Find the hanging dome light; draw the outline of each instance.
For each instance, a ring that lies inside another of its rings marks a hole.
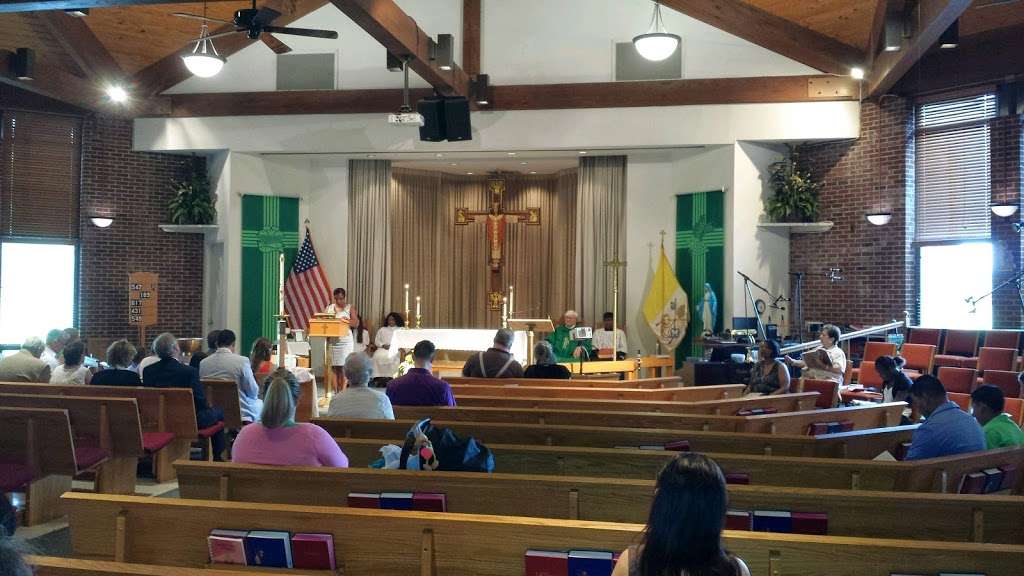
[[[647,60],[655,62],[665,60],[675,52],[681,41],[681,37],[667,32],[662,19],[659,2],[655,2],[655,7],[648,32],[634,37],[633,44],[640,55]]]
[[[181,56],[186,67],[193,75],[203,78],[209,78],[219,73],[227,60],[217,53],[212,40],[208,38],[209,34],[207,24],[203,22],[200,36],[192,52]]]

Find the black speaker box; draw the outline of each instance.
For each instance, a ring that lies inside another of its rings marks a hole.
[[[419,128],[420,140],[434,142],[444,141],[446,137],[445,102],[443,98],[439,97],[423,98],[417,104],[417,112],[423,116],[424,120],[424,125]]]
[[[445,134],[447,141],[463,141],[472,139],[471,130],[469,100],[464,97],[450,97],[444,99],[444,114]]]

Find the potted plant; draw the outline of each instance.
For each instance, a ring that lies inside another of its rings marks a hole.
[[[172,224],[185,225],[205,225],[214,223],[216,215],[215,198],[210,192],[210,185],[204,162],[200,159],[193,157],[186,165],[184,176],[181,180],[172,179],[172,187],[174,194],[168,205],[170,219]]]
[[[771,165],[769,183],[772,193],[766,204],[766,212],[772,222],[811,222],[816,220],[818,209],[818,192],[822,184],[813,180],[810,171],[799,167],[799,155],[795,148],[790,145],[788,157]]]

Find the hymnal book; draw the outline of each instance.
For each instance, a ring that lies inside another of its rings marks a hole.
[[[775,408],[771,407],[765,408],[749,408],[738,410],[736,414],[738,416],[750,416],[770,414],[774,414],[779,411]]]
[[[412,509],[418,511],[447,512],[446,501],[446,495],[442,493],[414,493],[412,501]]]
[[[568,552],[560,551],[534,550],[527,550],[524,559],[525,567],[524,576],[566,576],[568,573]]]
[[[641,450],[656,451],[663,451],[667,449],[664,445],[641,445],[634,448]]]
[[[979,471],[967,474],[963,478],[960,485],[959,494],[983,494],[986,482],[986,477],[984,473]]]
[[[392,492],[388,492],[380,494],[380,506],[382,509],[403,510],[413,510],[413,493],[403,492],[404,493]]]
[[[689,440],[678,440],[665,443],[663,447],[664,450],[682,452],[688,452],[691,450]]]
[[[292,568],[292,559],[289,533],[280,531],[250,531],[245,538],[245,548],[248,565],[279,568]]]
[[[827,434],[829,430],[829,423],[823,422],[816,422],[810,424],[808,434],[814,436]]]
[[[614,568],[613,552],[607,551],[581,550],[570,550],[568,557],[568,576],[610,576]]]
[[[792,520],[792,532],[800,534],[827,535],[827,514],[819,513],[794,512],[791,514]]]
[[[291,537],[292,560],[293,568],[298,569],[327,570],[335,570],[336,566],[333,538],[333,534],[317,533],[299,533]]]
[[[834,366],[831,358],[826,350],[822,348],[821,348],[804,353],[801,358],[805,363],[808,369],[828,370]]]
[[[730,530],[735,530],[750,531],[752,526],[751,521],[751,514],[749,511],[739,510],[728,510],[726,516],[725,529]]]
[[[210,562],[216,564],[227,564],[246,565],[245,538],[249,532],[245,531],[214,529],[209,533],[208,540]]]
[[[1017,465],[1008,464],[1010,465],[1001,466],[1000,469],[1003,473],[1002,483],[1000,489],[1002,490],[1006,490],[1014,488],[1018,482],[1019,472]]]
[[[750,478],[748,474],[744,473],[725,473],[725,480],[727,484],[739,484],[750,485]]]
[[[998,468],[990,468],[982,471],[986,478],[986,482],[983,491],[985,494],[999,491],[1001,489],[1003,477],[1003,472]]]
[[[372,493],[348,493],[347,500],[348,507],[359,508],[366,508],[377,509],[381,508],[381,495]]]
[[[753,511],[752,527],[752,531],[789,533],[792,532],[792,516],[790,512],[784,511]]]

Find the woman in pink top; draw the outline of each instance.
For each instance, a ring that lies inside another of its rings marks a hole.
[[[323,428],[309,423],[297,423],[293,420],[300,388],[293,374],[284,369],[278,369],[272,375],[272,380],[266,391],[260,422],[245,426],[238,435],[232,449],[232,461],[241,463],[289,466],[322,466],[348,468],[348,460],[335,441]]]

